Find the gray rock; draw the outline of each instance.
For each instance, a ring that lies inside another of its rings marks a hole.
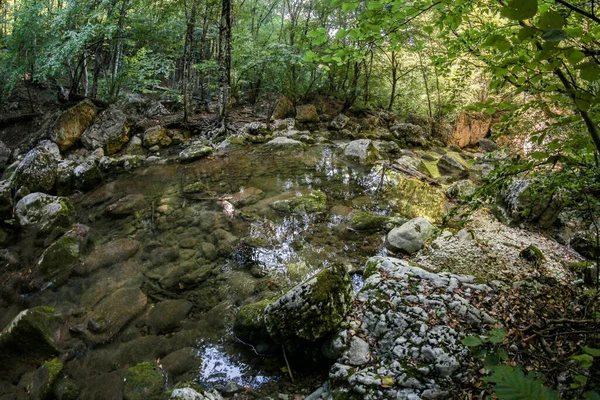
[[[100,247],[93,250],[86,259],[84,265],[84,273],[90,273],[100,268],[105,268],[117,263],[125,261],[134,256],[138,252],[142,245],[138,241],[126,238],[120,238],[112,241]]]
[[[437,165],[439,170],[442,175],[450,176],[455,179],[462,179],[468,177],[470,167],[460,156],[452,154],[444,154],[440,159]]]
[[[469,172],[469,179],[478,184],[482,183],[482,181],[490,175],[494,168],[492,164],[483,162],[476,162],[471,168]]]
[[[81,253],[86,244],[89,231],[89,227],[78,224],[76,226],[48,247],[42,254],[36,266],[36,273],[41,275],[44,281],[49,281],[58,275],[67,272],[70,266],[78,260]]]
[[[167,147],[172,144],[172,140],[167,134],[166,129],[161,126],[153,126],[145,131],[143,135],[143,146],[151,150],[156,146],[161,147]]]
[[[475,193],[476,187],[471,181],[467,180],[461,180],[455,182],[450,185],[446,191],[446,195],[449,199],[454,200],[460,200],[461,198],[470,197]]]
[[[57,230],[62,230],[62,233],[71,226],[71,219],[75,212],[74,207],[68,198],[52,196],[42,193],[32,193],[21,199],[17,204],[15,210],[15,214],[21,227],[31,227],[36,226],[41,233],[48,233]]]
[[[425,218],[420,217],[411,220],[399,227],[391,230],[386,237],[386,245],[389,249],[407,254],[411,254],[421,249],[427,240],[429,240],[433,234],[434,226]]]
[[[265,147],[276,149],[300,149],[304,146],[302,142],[292,139],[285,137],[277,137],[264,144]]]
[[[191,347],[187,347],[168,354],[168,355],[161,359],[161,363],[169,379],[172,383],[177,382],[188,377],[192,381],[196,376],[202,364],[201,354],[199,350]]]
[[[487,153],[495,151],[499,149],[498,145],[493,141],[489,139],[483,139],[479,140],[478,145],[479,147],[482,151]]]
[[[53,188],[57,175],[57,162],[54,154],[46,148],[40,147],[36,147],[27,153],[25,157],[19,164],[12,179],[14,187],[18,189],[19,193],[23,196],[33,192],[47,192]]]
[[[62,195],[68,195],[72,194],[74,190],[78,190],[85,191],[91,189],[102,182],[103,177],[102,173],[96,163],[92,160],[86,160],[80,163],[75,161],[68,160],[59,162],[57,169],[57,174],[55,186],[57,194]]]
[[[52,129],[51,136],[52,141],[58,145],[61,151],[68,149],[77,142],[82,134],[91,124],[98,111],[94,104],[88,98],[75,106],[64,112],[61,115],[55,123]]]
[[[127,122],[127,118],[124,113],[114,106],[110,106],[96,117],[93,122],[81,135],[81,141],[84,147],[89,150],[94,150],[98,148],[102,148],[106,155],[111,155],[119,151],[129,140],[129,126]]]
[[[317,110],[315,106],[310,104],[308,105],[301,105],[296,107],[296,119],[298,122],[305,123],[318,122],[320,121],[319,116]]]
[[[321,271],[311,278],[295,287],[265,308],[265,320],[269,334],[277,341],[293,348],[300,344],[302,340],[315,341],[325,336],[335,330],[350,309],[354,297],[352,283],[345,267],[337,264]]]
[[[249,135],[268,135],[270,132],[268,127],[266,123],[259,122],[257,121],[253,121],[255,122],[248,123],[243,129],[244,132]]]
[[[371,356],[370,352],[369,345],[366,341],[354,335],[350,341],[350,345],[346,353],[344,354],[345,362],[351,365],[355,366],[359,366],[363,365],[367,363],[371,360]]]
[[[350,118],[343,114],[339,114],[330,121],[328,126],[330,129],[340,131],[345,128],[348,123],[350,119]]]
[[[3,143],[5,142],[0,141],[0,172],[4,170],[9,164],[11,157],[11,150]]]
[[[368,164],[372,164],[376,161],[382,158],[380,152],[371,140],[367,139],[360,139],[351,142],[346,146],[344,150],[344,154],[349,160],[361,163]]]
[[[391,127],[390,130],[395,138],[405,141],[407,145],[419,146],[423,146],[427,145],[428,137],[426,133],[423,128],[417,125],[409,123],[401,123]]]
[[[0,220],[7,220],[13,218],[14,199],[14,195],[13,190],[11,186],[11,181],[5,180],[0,182]]]
[[[124,153],[130,155],[143,155],[144,153],[143,147],[142,144],[142,139],[137,136],[133,136],[129,141],[126,147],[125,148]]]
[[[560,191],[553,190],[549,191],[543,183],[539,186],[537,181],[524,179],[515,179],[506,190],[502,191],[498,197],[498,201],[497,216],[506,223],[519,223],[524,221],[536,223],[544,228],[548,228],[555,223],[564,206]]]
[[[180,151],[179,157],[180,162],[189,162],[212,155],[213,151],[211,147],[205,145],[199,142],[197,142],[192,144],[181,152]]]

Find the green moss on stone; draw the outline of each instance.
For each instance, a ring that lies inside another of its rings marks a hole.
[[[371,231],[383,229],[389,220],[389,217],[380,215],[375,215],[361,210],[357,210],[352,213],[350,223],[350,227],[355,230],[362,231]]]
[[[145,362],[136,365],[128,369],[125,376],[124,399],[127,400],[133,400],[160,399],[165,386],[165,378],[162,372],[154,363]]]

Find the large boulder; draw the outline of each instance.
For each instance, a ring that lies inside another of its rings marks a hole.
[[[469,171],[470,167],[468,163],[457,154],[448,153],[442,156],[439,160],[437,165],[439,172],[443,175],[449,176],[454,179],[463,179],[469,177]]]
[[[282,120],[294,116],[295,112],[293,103],[285,96],[281,96],[278,101],[273,111],[271,116],[271,120]]]
[[[330,121],[328,127],[333,130],[340,131],[345,128],[348,123],[350,119],[349,117],[344,114],[340,113]]]
[[[302,341],[309,341],[313,342],[324,337],[336,329],[350,309],[354,298],[352,283],[346,268],[342,265],[335,264],[328,268],[324,269],[308,280],[298,285],[265,308],[265,320],[268,332],[273,339],[290,347],[294,347]]]
[[[129,140],[129,127],[126,115],[120,110],[113,106],[111,106],[98,115],[93,122],[81,135],[81,141],[84,147],[91,150],[102,148],[106,155],[111,155],[119,151]]]
[[[277,137],[264,144],[264,146],[274,149],[303,149],[304,146],[302,142],[292,139],[285,137]]]
[[[86,160],[80,163],[72,160],[66,160],[59,163],[57,169],[57,176],[55,186],[57,194],[62,195],[70,195],[75,190],[85,191],[91,189],[103,181],[103,175],[97,164],[92,160]]]
[[[86,99],[75,106],[64,112],[61,115],[55,123],[52,129],[51,138],[59,147],[61,151],[68,149],[79,140],[82,134],[91,124],[98,111],[96,107],[90,100]]]
[[[75,212],[74,206],[68,198],[53,196],[42,193],[32,193],[19,200],[15,209],[15,215],[21,227],[37,227],[40,233],[45,233],[65,231],[71,226],[71,219]]]
[[[165,388],[165,384],[166,380],[164,374],[160,368],[154,363],[145,362],[136,365],[128,369],[125,377],[125,381],[123,397],[124,400],[158,400],[162,398],[162,394]]]
[[[310,104],[308,105],[302,105],[296,107],[296,120],[301,123],[314,123],[320,121],[318,113],[316,107]]]
[[[548,190],[547,186],[543,183],[535,180],[521,179],[515,179],[508,187],[499,194],[497,204],[497,216],[506,223],[513,224],[511,223],[531,222],[539,224],[543,228],[548,228],[555,223],[564,206],[561,193],[555,190]]]
[[[309,214],[326,210],[326,205],[327,197],[322,191],[316,190],[304,195],[299,195],[289,199],[277,200],[269,204],[272,209],[283,213],[302,214]]]
[[[25,310],[18,314],[12,321],[0,334],[0,375],[7,380],[17,379],[23,372],[58,353],[59,328],[63,317],[52,308],[40,306]]]
[[[389,128],[395,138],[405,141],[406,145],[419,146],[423,146],[427,145],[429,136],[425,132],[422,127],[409,123],[401,123]]]
[[[345,147],[344,152],[345,157],[352,161],[353,161],[365,164],[372,164],[376,161],[382,159],[380,152],[375,145],[374,142],[368,139],[359,139],[351,142]]]
[[[18,190],[20,195],[26,195],[33,192],[47,192],[51,190],[55,183],[57,175],[57,162],[56,155],[50,150],[42,146],[38,146],[27,153],[23,160],[19,164],[13,176],[13,186]]]
[[[0,172],[4,170],[9,164],[11,157],[11,152],[9,148],[1,141],[0,142]]]
[[[49,281],[57,276],[66,272],[78,259],[87,241],[89,227],[78,224],[76,226],[52,244],[44,251],[37,264],[36,271],[44,281]]]
[[[477,144],[482,139],[486,137],[490,129],[492,122],[492,117],[487,113],[482,113],[469,111],[465,111],[459,115],[456,121],[455,127],[447,143],[463,147]]]
[[[172,140],[167,134],[167,130],[161,126],[153,126],[145,131],[143,135],[143,145],[147,148],[151,148],[155,146],[163,147],[167,147],[172,144]]]
[[[235,319],[233,327],[233,331],[236,336],[244,342],[252,344],[260,352],[265,352],[271,347],[270,338],[265,319],[265,308],[274,302],[270,298],[262,301],[246,305],[241,307]]]
[[[390,172],[389,176],[393,183],[390,195],[391,203],[398,214],[407,218],[426,217],[435,223],[440,223],[447,214],[447,200],[443,189],[430,184],[419,179],[409,178],[402,174]]]
[[[397,228],[392,229],[388,234],[386,238],[386,247],[394,251],[408,254],[412,254],[421,249],[426,242],[432,237],[435,227],[425,218],[415,218]]]

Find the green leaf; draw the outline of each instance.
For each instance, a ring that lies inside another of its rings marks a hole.
[[[530,157],[536,160],[544,160],[548,158],[549,154],[545,152],[540,151],[536,151],[529,154]]]
[[[586,55],[582,52],[578,50],[574,49],[569,49],[564,52],[564,53],[567,60],[573,65],[578,63],[584,59]]]
[[[600,395],[598,392],[594,391],[588,391],[583,394],[583,398],[586,400],[600,400]]]
[[[591,106],[593,98],[593,96],[587,92],[579,91],[577,91],[575,97],[575,103],[579,110],[583,111],[587,111]]]
[[[523,20],[531,18],[535,16],[538,10],[538,0],[508,0],[506,5],[501,10],[501,15],[509,19],[516,20]]]
[[[493,34],[489,36],[488,36],[484,42],[484,46],[493,47],[497,49],[502,52],[506,52],[511,49],[511,44],[503,35]]]
[[[592,348],[584,346],[582,348],[584,352],[594,357],[600,357],[600,349]]]
[[[536,34],[537,31],[533,28],[529,26],[525,26],[520,29],[518,33],[517,37],[521,42],[532,37]]]
[[[600,77],[600,67],[594,62],[587,62],[577,67],[580,71],[580,77],[585,80],[590,81],[597,81]]]
[[[512,367],[505,365],[494,367],[491,376],[484,378],[485,383],[486,382],[495,384],[493,388],[496,395],[500,400],[558,400],[559,398],[556,392],[544,386],[539,376],[535,374],[530,374],[525,376],[519,367]]]
[[[540,29],[544,30],[557,29],[561,29],[565,25],[566,21],[564,17],[558,12],[553,10],[549,10],[549,11],[542,13],[537,21],[536,26]]]
[[[357,5],[356,3],[350,2],[345,2],[342,6],[342,11],[346,12],[353,11],[356,9]]]
[[[567,33],[564,30],[560,29],[549,29],[542,34],[541,38],[547,42],[559,42],[564,39],[568,37]]]
[[[496,112],[496,108],[492,107],[490,107],[485,109],[485,112],[490,115],[494,115]]]
[[[572,356],[572,359],[576,360],[582,368],[587,368],[591,367],[593,363],[594,357],[588,354],[583,354],[576,356]]]
[[[341,28],[336,32],[335,37],[337,39],[342,39],[346,36],[347,32],[345,29]]]
[[[493,370],[491,369],[499,364],[500,364],[500,357],[496,354],[491,354],[484,358],[484,367],[489,370]]]
[[[489,336],[487,340],[487,341],[491,343],[502,343],[507,335],[508,335],[508,331],[505,329],[493,329],[489,332]]]
[[[482,339],[478,336],[476,335],[472,335],[474,336],[468,336],[462,339],[461,343],[464,345],[468,347],[476,347],[482,345],[483,343]]]

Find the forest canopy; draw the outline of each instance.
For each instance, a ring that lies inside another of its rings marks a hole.
[[[194,0],[155,1],[137,0],[11,0],[2,2],[0,13],[0,80],[4,99],[18,83],[67,87],[70,93],[115,102],[135,92],[157,93],[182,104],[187,113],[193,105],[211,112],[209,103],[218,97],[219,82],[227,76],[230,96],[226,104],[260,104],[283,94],[298,105],[320,96],[341,100],[344,110],[356,107],[386,109],[404,115],[411,113],[426,114],[439,120],[453,117],[457,110],[469,107],[503,118],[525,116],[530,126],[517,128],[535,132],[534,139],[542,144],[556,125],[563,132],[583,133],[584,148],[600,149],[597,127],[600,21],[593,2],[556,0],[488,1],[447,0],[433,1],[247,0],[236,1]],[[230,25],[230,61],[220,58],[225,25]]]

